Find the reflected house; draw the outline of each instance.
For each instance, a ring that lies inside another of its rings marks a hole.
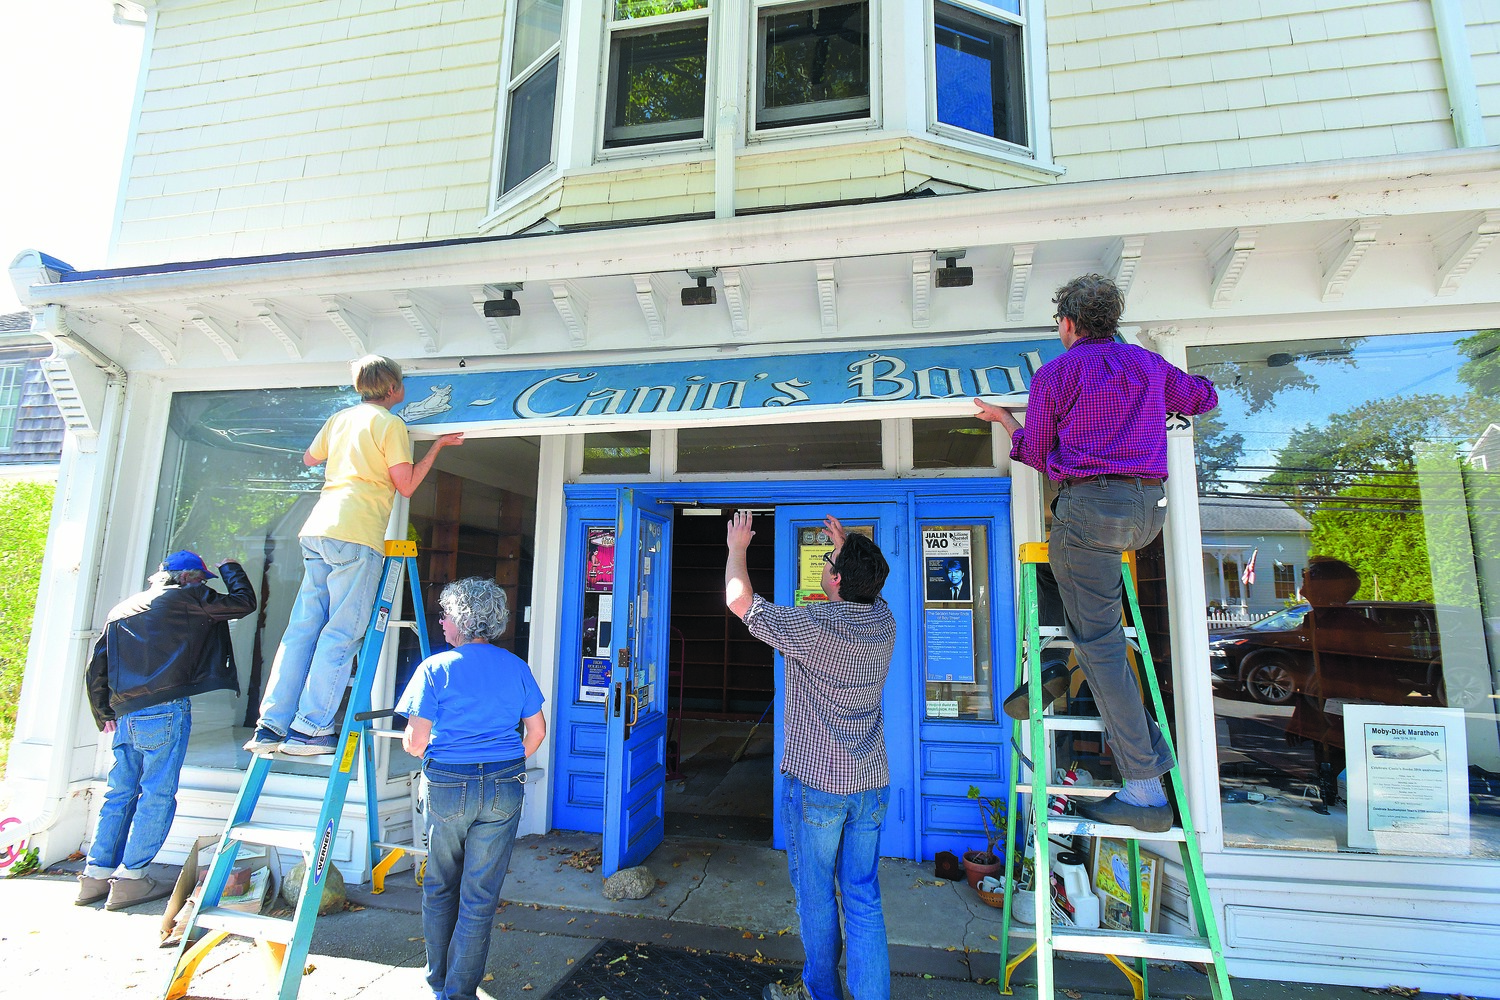
[[[1302,568],[1306,565],[1311,522],[1283,500],[1238,495],[1216,494],[1200,497],[1199,508],[1203,539],[1203,562],[1205,586],[1211,614],[1210,626],[1228,627],[1243,624],[1285,606],[1295,595]],[[1246,585],[1244,578],[1246,566],[1253,553],[1256,559],[1254,580]],[[1221,616],[1211,612],[1222,609]]]
[[[263,609],[232,630],[242,689],[195,698],[193,734],[165,862],[221,826],[246,758],[240,750],[301,573],[297,535],[320,475],[300,458],[321,420],[348,399],[347,362],[368,352],[395,357],[408,371],[406,418],[417,446],[448,430],[469,434],[395,513],[388,534],[416,538],[430,621],[442,582],[479,574],[503,586],[516,613],[503,643],[528,660],[545,694],[549,738],[530,762],[521,833],[578,830],[649,851],[679,797],[649,763],[670,712],[677,749],[739,747],[758,718],[773,748],[732,804],[772,821],[782,745],[775,657],[723,608],[723,517],[757,510],[750,568],[758,593],[815,600],[822,514],[837,506],[891,554],[899,638],[885,708],[893,803],[882,829],[882,854],[921,860],[985,843],[968,788],[1004,792],[1012,724],[1000,709],[1014,670],[1017,545],[1045,538],[1049,488],[973,410],[976,393],[1021,409],[1036,369],[1059,355],[1054,290],[1082,272],[1108,274],[1124,294],[1123,338],[1216,382],[1219,410],[1167,424],[1165,532],[1136,556],[1141,601],[1232,975],[1500,997],[1500,813],[1488,782],[1500,787],[1500,504],[1494,495],[1500,392],[1491,373],[1500,303],[1500,12],[1493,4],[1355,0],[1338,5],[921,0],[757,0],[753,5],[576,0],[199,2],[114,5],[146,29],[137,104],[108,259],[63,263],[37,247],[9,267],[63,422],[59,496],[7,776],[16,822],[0,838],[28,837],[49,864],[86,845],[105,776],[80,689],[92,632],[170,548],[243,556]],[[1356,854],[1331,749],[1349,742],[1338,700],[1374,700],[1411,722],[1457,727],[1470,785],[1439,817],[1469,835],[1461,857],[1440,839]],[[1208,642],[1221,626],[1294,603],[1309,552],[1345,558],[1364,581],[1351,606],[1416,613],[1288,669],[1296,696],[1316,698],[1325,732],[1288,744],[1294,709],[1215,687]],[[388,841],[410,838],[414,761],[384,741],[331,846],[331,862],[359,882],[373,855],[362,812],[370,790]],[[327,774],[306,763],[277,776],[276,801],[288,824],[314,821]],[[1193,924],[1177,864],[1166,860],[1160,927]],[[969,539],[961,586],[914,538]],[[1118,778],[1104,739],[1073,743],[1098,785]],[[377,704],[389,704],[414,655],[408,647],[380,670]],[[633,544],[638,518],[659,528],[660,552]]]
[[[52,352],[52,345],[44,338],[31,332],[31,317],[26,311],[0,315],[0,481],[11,479],[34,479],[51,480],[56,479],[64,435],[64,422],[51,388],[43,373],[43,362]]]

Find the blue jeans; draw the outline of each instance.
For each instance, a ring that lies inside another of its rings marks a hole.
[[[131,873],[143,872],[163,845],[175,815],[178,784],[188,745],[192,718],[188,699],[181,698],[119,716],[113,740],[114,759],[92,846],[89,852],[86,872],[96,877],[110,877],[121,866]]]
[[[429,760],[423,765],[428,856],[423,891],[422,919],[427,958],[427,981],[437,1000],[473,1000],[484,973],[494,921],[519,822],[524,795],[525,758],[496,763],[450,764]]]
[[[1053,508],[1054,518],[1049,543],[1049,560],[1066,614],[1066,628],[1102,718],[1119,773],[1123,778],[1140,780],[1160,776],[1172,767],[1174,759],[1156,724],[1146,714],[1137,675],[1129,663],[1121,617],[1123,592],[1121,568],[1122,553],[1147,546],[1161,532],[1166,516],[1163,487],[1132,480],[1098,479],[1062,486]]]
[[[260,724],[285,737],[293,727],[304,736],[320,736],[339,731],[335,716],[348,683],[356,653],[366,634],[380,581],[384,554],[364,545],[318,536],[301,538],[305,571],[260,706]]]
[[[795,896],[806,963],[803,970],[803,981],[814,1000],[841,1000],[838,968],[843,947],[839,923],[839,904],[835,897],[835,878],[843,909],[844,936],[847,940],[847,979],[854,1000],[886,1000],[890,995],[890,965],[878,877],[879,830],[889,802],[889,786],[847,796],[822,792],[787,774],[783,781],[782,803],[789,872]]]

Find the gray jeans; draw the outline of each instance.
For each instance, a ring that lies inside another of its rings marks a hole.
[[[1122,595],[1121,554],[1147,545],[1160,533],[1166,517],[1163,486],[1132,479],[1099,479],[1063,484],[1053,507],[1054,518],[1049,543],[1049,560],[1066,614],[1066,628],[1101,715],[1120,775],[1127,779],[1147,779],[1167,773],[1175,760],[1155,723],[1146,714],[1136,673],[1127,660],[1127,647],[1121,620]]]

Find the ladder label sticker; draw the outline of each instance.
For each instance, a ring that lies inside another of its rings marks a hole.
[[[383,606],[379,608],[373,627],[379,633],[384,633],[387,629],[390,612],[389,608]]]
[[[322,882],[328,863],[334,831],[334,821],[329,820],[325,828],[319,844],[313,874],[312,885],[317,886]]]
[[[348,735],[344,748],[339,769],[341,773],[348,773],[352,768],[359,742],[359,731],[351,730]]]
[[[381,601],[385,604],[391,604],[394,600],[402,579],[402,573],[399,565],[393,565],[386,579],[386,586],[381,595]]]

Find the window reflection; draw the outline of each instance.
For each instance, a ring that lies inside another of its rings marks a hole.
[[[1450,833],[1373,841],[1380,852],[1500,856],[1500,745],[1495,694],[1500,665],[1500,491],[1494,471],[1500,446],[1500,331],[1490,331],[1196,348],[1189,351],[1189,368],[1216,380],[1221,408],[1198,419],[1196,445],[1225,836],[1228,846],[1336,850],[1367,849],[1384,810],[1407,809],[1418,827]],[[1356,720],[1371,713],[1418,728],[1460,727],[1457,755],[1405,754],[1365,740]],[[1399,766],[1433,769],[1439,759],[1468,795],[1401,803]],[[1444,810],[1443,823],[1421,826],[1422,811]]]

